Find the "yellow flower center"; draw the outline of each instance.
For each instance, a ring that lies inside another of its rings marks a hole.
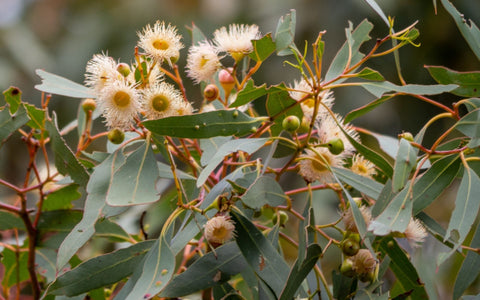
[[[153,109],[159,112],[161,112],[167,110],[169,106],[170,101],[169,100],[166,96],[162,95],[156,95],[152,100],[152,105]]]
[[[203,57],[202,58],[200,61],[200,67],[203,68],[209,61],[207,58]]]
[[[303,102],[305,106],[310,107],[308,108],[313,108],[315,103],[315,100],[313,98],[309,98],[307,99]]]
[[[323,172],[328,170],[328,165],[332,164],[331,163],[331,160],[329,156],[324,154],[319,153],[321,154],[317,155],[315,155],[315,159],[312,160],[312,165],[315,169],[315,170],[319,172]]]
[[[223,241],[226,239],[228,232],[228,231],[225,227],[221,226],[222,227],[216,227],[213,231],[213,236],[216,240]]]
[[[127,107],[130,103],[131,98],[129,94],[126,92],[122,91],[117,91],[113,97],[113,100],[116,105],[121,108]]]
[[[357,165],[357,167],[358,173],[363,174],[367,174],[368,172],[368,170],[365,165],[361,164]]]
[[[153,41],[153,43],[152,44],[155,49],[162,50],[167,50],[169,47],[169,43],[167,41],[160,39]]]

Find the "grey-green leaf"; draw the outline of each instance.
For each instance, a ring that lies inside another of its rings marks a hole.
[[[337,176],[340,180],[348,184],[357,190],[366,195],[374,199],[378,199],[379,196],[383,188],[382,184],[372,179],[355,173],[348,169],[334,167],[332,170]]]
[[[415,84],[401,85],[397,85],[387,81],[376,82],[370,81],[368,82],[362,82],[356,83],[378,98],[383,96],[386,92],[398,92],[407,94],[422,95],[434,95],[452,91],[459,86],[454,84],[442,85],[421,85]]]
[[[36,74],[41,77],[42,83],[35,86],[36,89],[46,93],[61,95],[69,97],[78,98],[96,98],[95,93],[90,89],[82,85],[65,78],[45,71],[40,69],[36,69]]]
[[[458,130],[467,136],[473,138],[480,138],[480,109],[475,109],[460,119],[455,125],[457,130]]]
[[[202,171],[199,176],[197,182],[197,187],[202,186],[206,181],[211,172],[220,164],[225,156],[238,151],[242,151],[250,154],[256,151],[262,147],[268,140],[267,138],[260,138],[256,139],[238,139],[229,141],[220,146],[220,147],[213,157],[211,158],[206,166]]]
[[[9,109],[4,108],[4,109],[0,111],[0,146],[4,144],[12,133],[13,133],[27,123],[29,120],[25,107],[21,104],[17,110],[16,110],[15,114],[11,115]]]
[[[111,181],[106,200],[109,205],[116,206],[126,206],[153,203],[161,198],[156,190],[155,185],[160,175],[154,155],[149,143],[141,143],[143,144],[127,157],[125,162],[118,170],[114,172]]]
[[[257,118],[253,118],[238,110],[218,110],[209,112],[180,116],[174,116],[155,120],[143,121],[145,127],[156,134],[182,138],[209,138],[217,136],[233,136],[231,135],[241,136],[250,133],[258,127],[264,120]]]
[[[417,151],[411,146],[410,142],[402,138],[400,141],[400,145],[397,154],[394,167],[394,171],[392,179],[393,188],[393,192],[397,192],[404,187],[409,177],[411,172],[416,164],[416,155]]]
[[[454,287],[453,295],[453,299],[458,299],[471,284],[473,283],[480,273],[480,255],[473,251],[468,251],[467,254],[457,275]],[[480,247],[480,226],[478,226],[475,234],[470,245],[470,247],[475,249]]]
[[[249,187],[241,199],[244,204],[254,209],[259,209],[266,204],[274,207],[282,204],[286,201],[287,197],[279,183],[271,177],[265,175],[256,179],[253,184]]]
[[[135,267],[140,263],[146,253],[152,246],[155,241],[145,241],[110,253],[95,257],[82,263],[75,268],[59,276],[53,284],[48,289],[48,294],[73,296],[81,294],[103,286],[115,283],[130,275]]]
[[[296,19],[296,11],[293,9],[291,9],[289,14],[281,17],[277,25],[275,36],[275,43],[277,55],[282,56],[292,54],[290,47],[295,47],[294,40],[295,35]]]
[[[203,290],[226,281],[232,276],[241,272],[247,265],[245,259],[242,255],[239,248],[235,242],[231,242],[215,249],[215,252],[209,252],[197,260],[183,272],[173,277],[171,281],[161,293],[160,297],[180,297],[192,294],[198,291]]]

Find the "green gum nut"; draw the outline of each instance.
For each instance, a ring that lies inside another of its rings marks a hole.
[[[353,262],[349,259],[348,258],[343,261],[341,266],[340,268],[340,272],[345,276],[349,277],[353,277],[357,274],[356,273],[353,269]]]
[[[278,213],[275,213],[272,218],[273,225],[279,223],[280,226],[285,226],[285,225],[288,221],[288,215],[283,211],[278,211]]]
[[[118,63],[116,69],[117,67],[117,71],[124,77],[127,77],[130,73],[131,71],[129,65],[125,63]]]
[[[87,113],[96,109],[96,101],[94,99],[88,98],[84,100],[82,104],[82,109],[83,109],[85,113]]]
[[[352,238],[353,239],[349,238],[343,241],[342,240],[341,246],[342,252],[347,256],[353,256],[359,252],[360,246],[359,242],[356,241]]]
[[[297,131],[301,124],[301,123],[298,117],[294,115],[289,115],[291,116],[287,116],[282,122],[282,125],[283,129],[290,132],[294,132]]]
[[[344,150],[344,145],[343,141],[339,138],[335,138],[327,142],[327,146],[331,154],[337,155],[343,152]]]
[[[405,139],[408,141],[413,142],[414,140],[413,135],[409,132],[404,132],[398,135],[400,136],[397,137]]]
[[[110,130],[107,137],[108,137],[109,141],[113,143],[114,144],[119,144],[123,142],[125,137],[124,131],[118,128],[113,128],[115,129]]]

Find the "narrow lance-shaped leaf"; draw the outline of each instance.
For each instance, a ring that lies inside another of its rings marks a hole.
[[[401,85],[396,85],[392,83],[387,81],[375,82],[370,81],[368,82],[356,82],[355,84],[362,87],[372,94],[377,97],[382,97],[385,93],[394,92],[398,92],[406,94],[421,95],[434,95],[452,91],[459,86],[454,84],[442,85],[419,85],[415,84]]]
[[[250,133],[258,127],[264,120],[257,118],[252,118],[240,111],[236,110],[219,110],[215,111],[182,116],[174,116],[155,120],[143,121],[145,127],[156,134],[182,138],[209,138],[217,136],[233,136],[231,135],[241,136]]]
[[[215,252],[209,252],[197,260],[183,272],[173,277],[171,281],[161,293],[160,297],[180,297],[192,294],[198,291],[206,289],[213,286],[218,285],[230,279],[230,277],[239,273],[248,265],[235,242],[231,242],[215,249]]]
[[[480,109],[475,109],[460,119],[455,125],[457,130],[458,130],[467,136],[471,138],[480,138]]]
[[[152,241],[145,241],[107,254],[95,257],[82,263],[75,268],[59,276],[53,284],[48,289],[48,294],[73,296],[81,294],[92,290],[101,287],[118,282],[131,274],[135,266],[139,264],[143,258],[146,252],[150,250],[154,242]]]
[[[353,65],[359,62],[365,55],[361,53],[360,54],[359,49],[362,44],[370,39],[369,33],[373,28],[373,24],[367,21],[368,20],[364,20],[353,30],[353,24],[349,21],[349,26],[346,30],[347,41],[343,45],[337,53],[330,66],[325,76],[324,82],[328,82],[336,78],[342,74],[347,66],[347,62],[350,62],[350,65]],[[346,79],[341,79],[336,81],[337,84]]]
[[[480,255],[473,251],[468,251],[467,254],[457,275],[455,282],[453,294],[453,299],[458,299],[471,284],[473,283],[480,273]],[[477,226],[477,228],[471,243],[470,246],[472,248],[480,248],[480,226]]]
[[[112,176],[107,194],[106,200],[109,205],[116,206],[126,206],[151,203],[157,201],[160,197],[155,187],[157,181],[160,175],[158,170],[157,163],[149,143],[141,143],[143,144],[127,157],[124,163]]]
[[[458,190],[455,202],[455,208],[451,216],[444,240],[446,241],[450,237],[456,242],[452,250],[445,254],[441,255],[439,263],[441,263],[452,254],[455,252],[458,247],[462,244],[476,219],[480,207],[480,203],[478,200],[478,195],[480,195],[480,179],[476,173],[469,167],[465,167],[463,177]]]
[[[95,98],[96,96],[92,90],[82,85],[65,78],[45,71],[40,69],[36,69],[36,74],[41,77],[42,83],[34,87],[43,92],[60,95],[77,98]]]
[[[411,146],[410,142],[403,138],[400,139],[400,144],[395,162],[394,168],[393,179],[392,177],[393,192],[397,192],[404,187],[408,179],[411,172],[416,164],[416,155],[417,151]]]
[[[335,167],[331,169],[337,176],[340,180],[348,184],[357,190],[371,198],[376,199],[378,198],[383,188],[382,184],[372,179],[355,173],[350,170],[342,168],[337,168]]]
[[[477,71],[473,72],[458,72],[447,68],[442,66],[425,66],[431,75],[437,83],[444,84],[457,84],[459,87],[450,92],[458,96],[467,97],[480,97],[480,72]]]
[[[278,297],[280,294],[287,279],[289,271],[289,267],[275,248],[255,226],[246,218],[236,211],[231,211],[232,219],[235,223],[237,235],[236,241],[245,258],[250,266],[255,272],[273,291]]]
[[[468,24],[463,15],[454,7],[450,1],[446,0],[441,0],[441,2],[444,7],[454,20],[461,33],[469,45],[471,49],[475,54],[480,61],[480,31],[476,24],[471,20],[469,20]]]
[[[77,159],[70,148],[66,144],[64,140],[60,134],[56,122],[56,116],[54,113],[53,117],[53,121],[46,122],[45,126],[49,133],[51,140],[52,148],[55,154],[55,165],[60,173],[64,175],[68,175],[77,183],[82,186],[86,185],[89,179],[89,174],[83,166]]]
[[[371,111],[380,105],[387,101],[391,99],[396,95],[394,94],[392,95],[385,95],[363,106],[353,110],[348,113],[345,117],[345,122],[350,122],[359,117]]]
[[[211,158],[207,165],[202,171],[199,176],[197,182],[197,187],[199,187],[205,183],[208,178],[210,174],[222,161],[225,156],[238,151],[242,151],[250,154],[253,153],[262,147],[269,139],[263,138],[259,138],[257,139],[242,139],[232,140],[224,144],[219,148],[217,153]]]

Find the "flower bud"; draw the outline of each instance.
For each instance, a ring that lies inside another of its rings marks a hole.
[[[273,214],[272,220],[273,224],[275,224],[279,223],[280,226],[285,226],[285,225],[288,221],[288,215],[283,211],[278,211],[278,213]]]
[[[348,238],[341,242],[341,248],[344,255],[349,256],[353,256],[357,254],[359,252],[360,248],[360,244],[352,238]]]
[[[356,274],[354,270],[353,269],[353,262],[348,258],[343,261],[341,266],[340,268],[340,272],[345,276],[350,277],[354,277]]]
[[[233,88],[235,84],[235,79],[232,75],[231,72],[233,72],[233,68],[229,68],[227,69],[223,69],[219,71],[219,81],[223,88],[226,94],[229,94]]]
[[[117,71],[124,77],[127,77],[130,73],[131,71],[129,65],[125,63],[118,63],[116,69],[117,67]]]
[[[284,119],[282,122],[282,126],[284,130],[291,132],[295,132],[299,128],[301,124],[299,119],[298,117],[294,115],[290,115],[285,118]]]
[[[205,99],[208,101],[212,101],[218,98],[219,94],[219,90],[217,86],[213,84],[210,84],[206,86],[203,92],[204,94]]]
[[[337,155],[343,152],[344,150],[344,145],[343,141],[339,138],[335,138],[327,142],[327,146],[331,154]]]
[[[409,132],[404,132],[398,135],[399,138],[407,139],[405,140],[412,142],[414,141],[413,135]]]
[[[93,111],[96,109],[96,101],[94,99],[88,98],[89,99],[85,99],[82,104],[82,108],[86,114],[87,113]]]
[[[108,136],[109,141],[113,143],[114,144],[119,144],[123,142],[125,137],[124,131],[118,128],[115,128],[109,131],[107,138]]]

